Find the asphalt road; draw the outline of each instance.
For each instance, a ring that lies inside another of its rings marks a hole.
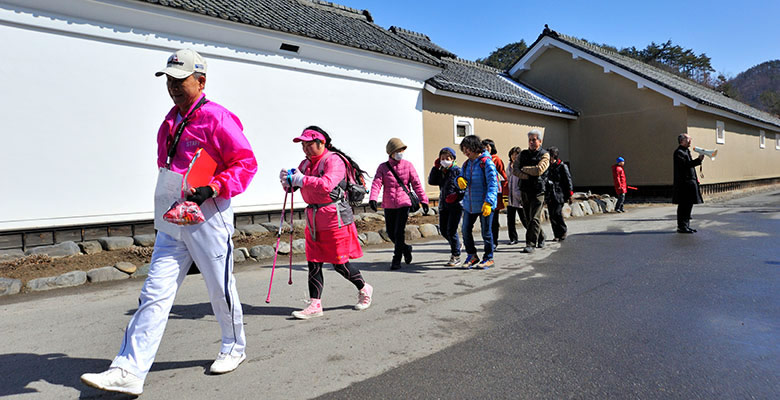
[[[373,307],[359,313],[350,309],[357,299],[355,288],[331,269],[325,272],[324,317],[301,322],[288,317],[290,312],[306,305],[305,265],[295,264],[293,287],[286,284],[286,270],[276,275],[271,304],[265,304],[270,269],[252,264],[237,269],[237,284],[245,316],[248,359],[233,373],[211,377],[206,371],[219,350],[219,332],[200,275],[189,276],[181,287],[154,366],[146,381],[143,398],[309,399],[314,397],[367,399],[450,398],[780,398],[780,310],[778,232],[780,225],[780,191],[722,204],[695,206],[693,224],[700,232],[693,235],[674,234],[674,208],[670,206],[635,208],[626,213],[569,219],[570,237],[563,245],[554,244],[530,256],[518,253],[519,247],[499,246],[496,267],[483,272],[444,268],[448,249],[441,239],[415,244],[415,263],[399,271],[389,271],[390,248],[374,246],[356,263],[375,290]],[[124,398],[83,386],[77,378],[83,373],[104,370],[119,348],[123,331],[137,304],[141,281],[129,281],[0,299],[0,398]]]
[[[574,233],[555,254],[532,265],[545,279],[521,280],[510,278],[500,283],[500,300],[488,307],[489,318],[474,338],[321,398],[326,399],[482,399],[575,398],[780,399],[780,218],[780,192],[717,204],[694,206],[694,225],[700,231],[692,236],[674,233],[668,215],[658,216],[646,210],[614,216],[603,231]]]

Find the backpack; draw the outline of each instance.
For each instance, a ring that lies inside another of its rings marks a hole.
[[[333,189],[329,195],[333,201],[336,201],[346,194],[346,198],[351,206],[358,206],[362,204],[368,191],[365,186],[365,181],[362,175],[358,174],[357,172],[342,154],[335,152],[331,152],[328,154],[337,154],[343,161],[347,170],[345,178]],[[325,159],[331,156],[329,155],[320,161],[318,167],[318,176],[321,177],[324,173]],[[310,162],[308,159],[306,163],[302,166],[302,170],[308,168]]]

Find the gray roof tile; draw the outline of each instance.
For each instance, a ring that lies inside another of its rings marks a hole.
[[[780,118],[728,97],[714,90],[694,82],[635,59],[614,52],[580,39],[554,32],[542,34],[537,41],[545,36],[549,36],[608,62],[625,69],[698,103],[734,113],[743,117],[775,126],[780,128]]]
[[[576,111],[511,78],[508,74],[503,71],[475,62],[451,58],[441,58],[446,67],[443,72],[426,82],[437,89],[494,100],[551,112],[572,115],[577,115]]]
[[[361,49],[435,66],[441,66],[440,62],[434,57],[398,38],[374,23],[370,13],[365,10],[361,11],[329,2],[316,0],[137,0],[136,1],[155,4],[267,29]]]
[[[421,33],[415,32],[398,27],[392,26],[389,31],[412,43],[418,47],[436,57],[450,57],[454,58],[457,57],[455,54],[437,45],[431,41],[430,37]]]

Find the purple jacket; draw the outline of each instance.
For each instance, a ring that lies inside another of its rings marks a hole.
[[[386,163],[382,163],[378,167],[371,186],[370,195],[370,200],[378,200],[379,191],[383,186],[383,193],[382,208],[391,209],[411,206],[411,201],[409,197],[406,193],[399,185],[393,174],[388,169]],[[391,158],[388,161],[404,184],[408,186],[411,182],[412,189],[417,195],[421,203],[427,203],[429,202],[417,173],[412,163],[406,160],[397,161]]]

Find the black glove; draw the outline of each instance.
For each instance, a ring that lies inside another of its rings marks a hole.
[[[199,205],[199,206],[205,201],[209,198],[213,197],[215,191],[209,186],[203,186],[195,188],[195,194],[187,194],[187,201],[192,201]]]
[[[429,205],[426,203],[421,203],[421,205],[423,212],[424,215],[427,215],[429,210]]]
[[[374,200],[370,200],[369,202],[369,206],[375,213],[378,209],[378,206],[376,201]]]

